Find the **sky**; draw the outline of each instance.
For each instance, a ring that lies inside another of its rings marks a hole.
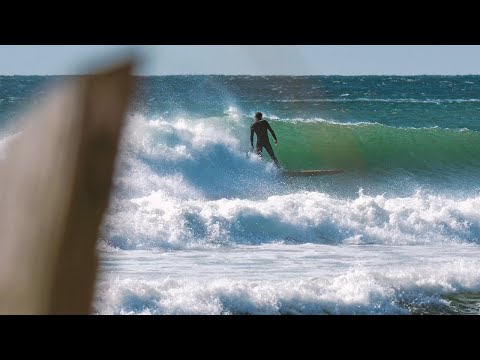
[[[140,60],[135,71],[139,75],[221,74],[232,75],[418,75],[422,74],[447,75],[480,74],[480,45],[310,45],[127,45],[0,45],[0,75],[61,75],[85,73],[132,54],[136,55]]]

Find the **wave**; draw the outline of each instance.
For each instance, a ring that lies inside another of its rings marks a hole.
[[[352,265],[346,272],[331,274],[326,277],[304,277],[288,280],[263,280],[252,281],[225,277],[209,280],[199,280],[192,278],[172,278],[168,277],[155,281],[132,279],[112,279],[100,283],[94,312],[102,314],[246,314],[294,315],[309,314],[377,314],[456,313],[451,295],[463,291],[475,291],[478,303],[480,286],[480,275],[477,262],[473,260],[455,260],[444,262],[441,267],[431,266],[425,267],[419,266],[379,271]]]
[[[376,123],[339,123],[319,120],[307,122],[301,121],[297,122],[279,121],[274,122],[274,128],[279,137],[278,158],[283,160],[287,167],[296,169],[321,168],[339,168],[369,172],[381,170],[386,171],[397,171],[401,169],[415,174],[428,173],[433,176],[460,171],[477,171],[480,165],[480,133],[472,130],[464,129],[445,129],[436,127],[426,128],[409,128],[391,127]]]
[[[476,210],[480,205],[480,197],[463,200],[456,200],[418,193],[408,198],[388,198],[383,195],[373,197],[360,194],[358,198],[353,200],[334,198],[324,193],[310,192],[271,196],[264,200],[230,199],[209,200],[205,199],[188,199],[189,188],[179,185],[184,191],[171,192],[167,186],[147,196],[122,201],[114,205],[114,209],[106,225],[106,240],[110,246],[122,249],[171,249],[216,246],[256,245],[266,243],[283,243],[292,244],[309,243],[339,245],[344,244],[366,244],[407,245],[480,242],[480,216]]]
[[[247,143],[248,124],[225,118],[202,119],[148,120],[141,116],[133,116],[123,140],[118,172],[114,180],[114,194],[104,228],[104,240],[110,246],[121,249],[171,249],[195,247],[273,243],[366,244],[433,244],[449,242],[477,242],[480,237],[480,218],[475,210],[480,204],[480,198],[475,190],[463,199],[448,194],[441,186],[437,193],[426,190],[414,192],[417,181],[412,179],[414,186],[402,196],[360,192],[351,197],[321,189],[328,181],[306,183],[285,180],[271,162],[263,161],[255,156],[247,157],[241,143]],[[434,175],[441,179],[461,168],[479,169],[477,155],[480,150],[480,134],[472,131],[450,131],[439,129],[397,129],[375,124],[343,126],[321,123],[294,124],[277,122],[273,124],[282,145],[274,148],[284,165],[300,168],[341,168],[350,170],[330,180],[330,187],[340,189],[343,181],[352,192],[352,181],[359,181],[363,187],[371,188],[376,176],[393,187],[405,187],[403,168],[413,173]],[[243,131],[243,140],[235,135]]]

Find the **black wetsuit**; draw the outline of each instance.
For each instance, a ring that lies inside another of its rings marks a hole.
[[[272,147],[269,141],[267,130],[269,130],[276,141],[277,139],[275,133],[266,120],[260,120],[253,123],[251,127],[251,132],[250,139],[252,148],[253,146],[253,140],[254,132],[257,136],[256,151],[259,156],[262,156],[262,149],[265,148],[268,153],[271,157],[277,166],[280,166],[277,159],[274,154]]]

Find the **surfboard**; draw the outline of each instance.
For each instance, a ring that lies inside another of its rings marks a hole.
[[[335,170],[331,169],[333,170],[311,170],[291,171],[283,171],[283,174],[287,176],[307,176],[326,175],[331,175],[341,173],[343,173],[343,170]]]

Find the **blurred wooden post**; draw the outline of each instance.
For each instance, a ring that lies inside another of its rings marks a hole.
[[[129,62],[103,72],[77,78],[57,91],[39,107],[31,111],[22,127],[22,132],[8,147],[6,160],[0,162],[0,314],[90,314],[95,287],[97,265],[96,244],[103,215],[108,205],[118,145],[132,86],[131,70],[133,65]]]

